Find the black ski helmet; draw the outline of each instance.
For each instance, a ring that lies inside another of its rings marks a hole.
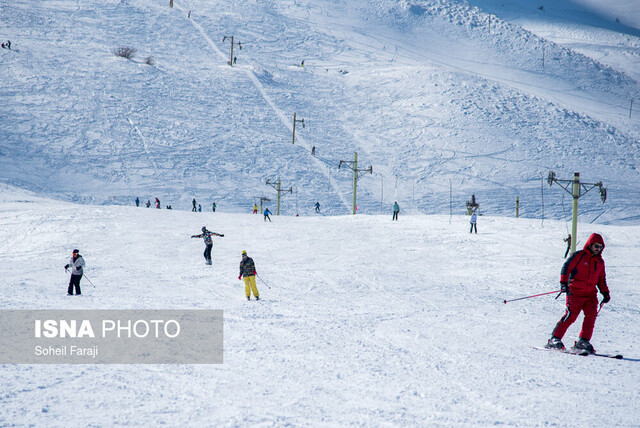
[[[206,232],[207,230],[206,226],[203,226],[201,230],[203,231],[201,232]]]

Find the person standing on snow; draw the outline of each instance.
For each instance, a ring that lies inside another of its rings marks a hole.
[[[83,269],[85,265],[84,260],[80,254],[78,249],[74,249],[69,263],[65,265],[65,272],[71,267],[71,275],[68,288],[68,295],[73,295],[73,289],[75,288],[76,295],[81,295],[80,282],[83,275]]]
[[[160,201],[157,196],[155,199],[156,208],[158,209],[161,209],[161,205]]]
[[[475,212],[471,215],[470,222],[471,227],[470,229],[470,233],[471,233],[475,230],[476,235],[477,233],[477,216]]]
[[[196,212],[197,210],[196,205],[197,203],[195,198],[193,198],[192,203],[192,212]]]
[[[216,210],[217,206],[215,200],[212,204],[212,212],[216,212]]]
[[[242,253],[242,259],[240,263],[240,274],[238,279],[244,279],[245,285],[245,295],[248,301],[249,300],[252,292],[256,300],[259,300],[259,294],[256,283],[256,277],[257,273],[255,268],[255,264],[252,258],[247,256],[247,252],[243,250]]]
[[[211,253],[213,245],[212,236],[224,237],[224,234],[220,234],[213,232],[207,230],[205,225],[202,229],[202,233],[198,235],[192,235],[191,238],[203,238],[206,246],[204,253],[204,257],[207,265],[211,265],[212,263]]]
[[[264,220],[265,222],[268,218],[271,223],[270,213],[271,214],[272,214],[268,208],[267,207],[264,211]]]
[[[257,214],[258,212],[258,208],[257,204],[254,204],[253,210],[253,214]]]
[[[585,244],[583,250],[577,251],[565,262],[561,270],[560,282],[562,291],[566,293],[566,312],[555,327],[546,347],[553,349],[565,349],[561,340],[569,327],[574,323],[581,311],[584,312],[584,318],[579,338],[574,348],[581,351],[596,352],[590,342],[592,335],[598,311],[598,300],[597,293],[599,289],[603,296],[602,304],[610,302],[610,293],[606,281],[605,263],[601,255],[604,248],[604,242],[601,235],[593,232]]]
[[[202,211],[202,207],[199,203],[198,205],[198,212],[201,212]]]
[[[399,206],[397,202],[394,202],[393,210],[393,214],[392,221],[394,220],[397,221],[398,219],[398,215],[400,210]]]
[[[318,200],[315,205],[315,211],[316,213],[320,213],[320,204]]]
[[[564,258],[566,258],[570,250],[571,246],[572,239],[571,234],[568,234],[567,238],[566,238],[562,241],[567,242],[567,248],[565,253]]]
[[[146,206],[148,209],[151,205],[151,203],[149,199],[146,204]]]
[[[136,207],[139,207],[140,201],[138,197],[136,197],[135,201]]]

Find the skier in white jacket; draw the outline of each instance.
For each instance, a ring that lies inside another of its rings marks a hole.
[[[68,295],[73,295],[73,290],[75,286],[76,295],[81,295],[80,282],[83,275],[83,269],[85,265],[84,259],[79,253],[79,249],[74,249],[72,256],[69,263],[65,266],[65,270],[71,269],[71,275],[69,284],[68,289]]]

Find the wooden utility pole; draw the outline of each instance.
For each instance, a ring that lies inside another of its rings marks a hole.
[[[292,144],[295,144],[295,136],[296,126],[296,122],[298,122],[302,123],[303,129],[305,126],[304,119],[299,119],[301,120],[296,119],[296,112],[294,112],[293,125]],[[315,155],[315,150],[314,151],[313,149],[312,154]]]
[[[238,46],[241,51],[242,47],[241,42],[235,42],[234,40],[234,36],[224,36],[223,39],[223,44],[228,38],[230,41],[230,59],[228,63],[232,67],[234,63],[234,56],[233,52],[234,48],[234,45],[238,45]]]
[[[269,178],[266,182],[267,185],[269,185],[274,188],[277,192],[277,211],[276,215],[280,215],[280,205],[281,193],[283,192],[287,192],[292,193],[292,186],[288,189],[282,190],[281,187],[281,180],[279,179],[274,183],[270,182]]]
[[[595,187],[599,187],[601,199],[603,203],[606,201],[607,195],[607,190],[603,187],[602,182],[594,183],[585,183],[580,181],[580,176],[578,172],[575,172],[573,180],[557,180],[554,172],[550,171],[547,180],[550,187],[554,182],[562,187],[566,191],[571,194],[573,199],[572,210],[572,233],[571,231],[572,240],[570,250],[572,254],[576,250],[577,234],[578,202],[578,199],[582,196]],[[571,191],[568,190],[571,185]],[[562,183],[566,183],[566,185],[560,184]]]
[[[357,212],[357,180],[365,173],[373,174],[372,166],[365,169],[358,169],[358,159],[357,152],[354,152],[354,161],[347,161],[341,160],[338,169],[340,169],[343,164],[347,165],[353,172],[353,200],[352,213],[354,216]]]

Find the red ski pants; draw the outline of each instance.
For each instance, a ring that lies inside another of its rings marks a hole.
[[[598,309],[598,300],[597,295],[585,297],[571,295],[567,296],[566,303],[567,307],[564,315],[557,324],[552,334],[556,337],[562,338],[570,326],[575,322],[581,311],[585,312],[581,331],[579,337],[589,341],[592,336],[597,315]]]

